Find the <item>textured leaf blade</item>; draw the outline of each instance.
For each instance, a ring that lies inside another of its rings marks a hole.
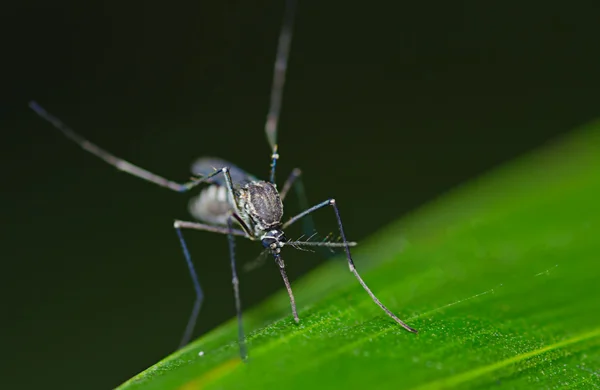
[[[369,299],[341,261],[331,261],[294,285],[302,321],[298,326],[290,318],[287,297],[284,291],[247,313],[245,320],[250,356],[248,365],[237,359],[236,329],[234,321],[222,326],[124,384],[122,389],[275,388],[408,388],[431,389],[460,387],[473,388],[502,384],[512,388],[600,387],[600,301],[597,284],[600,255],[600,205],[600,125],[595,124],[553,145],[476,180],[389,227],[355,249],[357,266],[372,289],[389,307],[421,332],[417,336],[407,333],[388,319]]]

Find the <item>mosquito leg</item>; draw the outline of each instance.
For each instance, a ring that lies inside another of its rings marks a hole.
[[[204,295],[199,282],[191,257],[180,228],[176,222],[174,226],[178,235],[189,271],[193,284],[196,296],[192,311],[180,343],[179,348],[180,348],[188,344],[192,336],[200,309],[203,302]]]
[[[282,201],[284,200],[293,184],[298,201],[301,210],[305,210],[308,209],[308,204],[304,186],[301,176],[302,172],[299,168],[295,168],[289,175],[280,192],[280,196]],[[312,235],[315,231],[314,223],[312,216],[308,215],[307,218],[303,219],[303,233],[307,236]]]
[[[288,279],[285,269],[285,265],[283,259],[279,255],[275,255],[275,260],[279,266],[281,275],[286,287],[290,300],[291,307],[294,319],[297,324],[300,321],[298,316],[297,311],[295,300],[292,290],[291,285]]]
[[[291,225],[300,219],[319,209],[324,207],[330,205],[330,204],[332,200],[331,199],[320,203],[312,207],[306,209],[302,212],[291,218],[286,222],[282,225],[282,230],[284,230]]]
[[[222,234],[227,234],[230,238],[229,242],[232,259],[232,267],[235,267],[232,237],[237,236],[248,237],[244,231],[232,228],[231,226],[225,227],[214,226],[200,223],[177,220],[174,223],[174,228],[176,229],[184,254],[192,280],[196,294],[196,299],[185,331],[180,344],[180,348],[184,346],[190,341],[203,300],[203,293],[188,249],[182,234],[181,229],[192,229],[212,232]],[[236,307],[239,307],[239,294],[234,281],[234,290],[236,293]],[[234,280],[238,278],[235,277],[235,268],[233,268],[234,276]],[[240,347],[242,352],[245,348]]]
[[[297,181],[300,177],[302,173],[300,169],[299,168],[295,168],[290,174],[286,180],[282,188],[279,192],[282,203],[287,195],[287,194],[291,188]],[[303,200],[306,201],[306,199]]]
[[[277,145],[274,145],[273,150],[271,157],[271,161],[270,182],[275,185],[275,176],[277,161],[279,159],[279,155],[277,151],[278,147]]]
[[[291,44],[292,34],[296,4],[296,0],[287,0],[286,7],[278,44],[276,59],[274,66],[274,73],[270,101],[270,105],[265,126],[265,132],[270,145],[273,151],[276,152],[277,138],[277,130],[281,106],[283,90],[285,82],[288,58]]]
[[[232,283],[234,291],[237,318],[238,320],[238,338],[240,354],[242,360],[246,360],[247,356],[247,349],[245,344],[245,340],[243,328],[242,313],[241,303],[239,291],[239,280],[237,275],[235,257],[235,237],[233,231],[233,216],[231,216],[227,219],[228,223],[228,228],[229,232],[228,237],[230,256],[232,275]]]
[[[400,325],[409,332],[417,333],[417,331],[409,326],[401,320],[386,307],[379,300],[373,293],[360,276],[355,267],[344,231],[339,211],[335,199],[329,199],[314,206],[293,217],[283,225],[283,229],[284,229],[301,218],[313,212],[326,206],[332,206],[334,210],[336,217],[340,234],[344,245],[350,271],[352,272],[359,282],[375,303]]]
[[[272,150],[272,159],[270,179],[270,183],[275,183],[275,177],[276,163],[278,158],[277,147],[277,139],[278,125],[281,108],[282,98],[285,81],[291,43],[296,5],[296,0],[287,0],[285,10],[283,21],[278,43],[270,100],[270,105],[265,124],[265,131],[267,138]]]
[[[247,235],[244,231],[237,229],[232,229],[231,232],[228,228],[224,227],[210,225],[194,222],[178,220],[175,220],[174,224],[175,228],[193,229],[198,230],[212,232],[222,234],[228,234],[230,233],[236,236],[247,237]]]
[[[169,180],[133,164],[112,154],[86,139],[68,127],[61,121],[55,117],[34,101],[31,101],[28,106],[39,116],[51,124],[60,131],[69,139],[73,141],[83,149],[98,157],[119,170],[160,186],[178,192],[185,192],[207,180],[218,173],[218,171],[208,176],[190,181],[185,183],[180,183]]]

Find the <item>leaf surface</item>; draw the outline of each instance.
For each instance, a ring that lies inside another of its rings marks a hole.
[[[593,124],[532,154],[504,166],[453,191],[371,237],[353,250],[359,272],[381,301],[420,332],[413,336],[394,323],[377,307],[353,277],[343,259],[330,261],[293,285],[302,323],[296,325],[291,317],[287,295],[283,290],[244,315],[250,357],[247,365],[238,358],[235,321],[228,322],[123,384],[119,389],[193,389],[282,388],[407,389],[486,388],[494,384],[509,388],[600,388],[600,123]]]

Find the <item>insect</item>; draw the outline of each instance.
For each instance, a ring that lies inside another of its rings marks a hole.
[[[176,220],[174,224],[193,283],[196,297],[180,346],[186,345],[191,338],[204,297],[192,260],[182,233],[182,229],[191,229],[223,234],[228,236],[229,252],[236,311],[238,322],[238,338],[240,354],[244,360],[247,356],[242,320],[242,313],[235,257],[235,236],[261,242],[266,251],[270,252],[279,270],[289,296],[292,313],[295,321],[300,322],[292,289],[285,270],[285,264],[281,254],[283,246],[317,246],[344,249],[350,270],[374,302],[390,317],[405,329],[414,333],[418,332],[406,324],[380,302],[360,276],[354,265],[350,249],[355,243],[347,241],[336,200],[329,199],[310,207],[283,222],[283,202],[292,186],[302,189],[300,169],[293,170],[279,191],[275,178],[277,162],[279,158],[277,141],[278,123],[293,29],[296,0],[287,0],[284,18],[279,38],[269,108],[265,125],[265,132],[272,152],[269,181],[261,180],[225,160],[209,157],[199,159],[191,166],[194,177],[188,182],[180,183],[164,178],[115,156],[79,135],[35,102],[29,104],[34,111],[82,148],[120,170],[165,188],[178,192],[187,192],[201,184],[207,184],[190,203],[190,212],[199,222]],[[310,218],[310,214],[322,208],[330,208],[335,215],[341,242],[321,241],[293,241],[286,238],[284,230],[303,218]]]

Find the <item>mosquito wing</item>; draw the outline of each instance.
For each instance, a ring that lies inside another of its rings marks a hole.
[[[235,165],[225,160],[211,157],[203,157],[196,160],[191,167],[191,171],[194,175],[205,176],[214,172],[214,171],[224,167],[228,167],[232,181],[235,187],[242,186],[246,183],[259,180],[254,176],[249,174]],[[211,178],[209,182],[222,186],[226,185],[225,179],[223,175],[218,175],[212,178]]]

